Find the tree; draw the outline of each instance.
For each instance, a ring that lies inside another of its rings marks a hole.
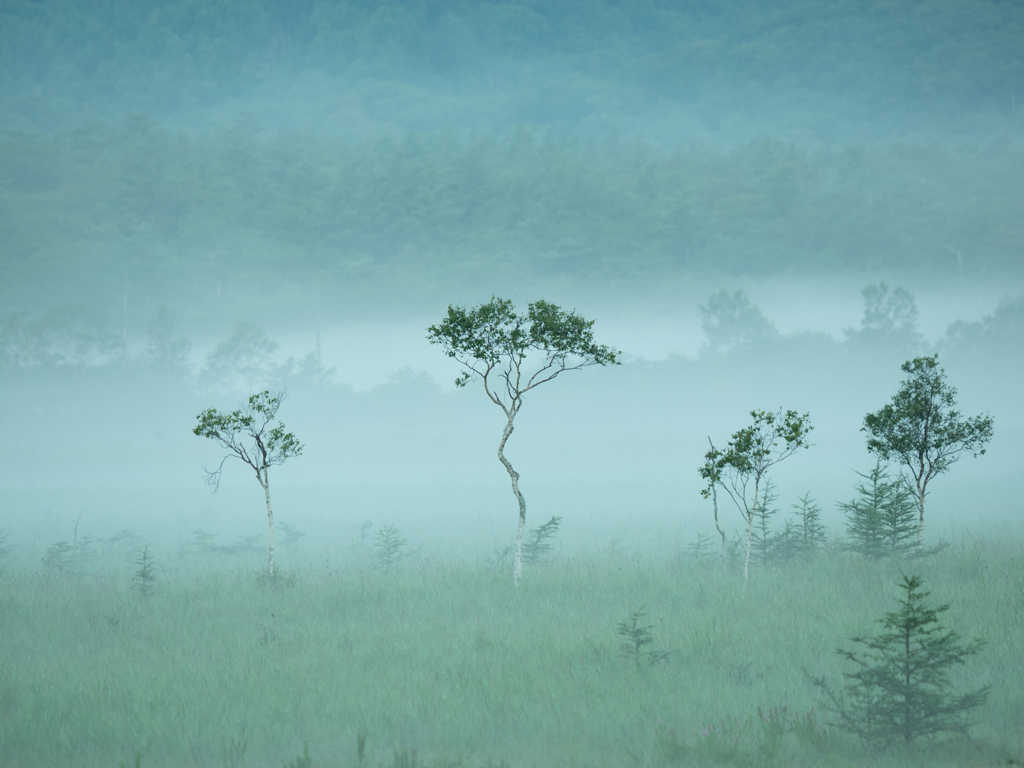
[[[895,287],[890,294],[888,285],[884,281],[866,286],[862,291],[865,307],[860,330],[844,329],[847,343],[856,348],[877,353],[881,350],[897,354],[912,354],[921,349],[924,341],[917,329],[918,312],[914,298],[905,288]]]
[[[885,461],[896,460],[909,471],[915,482],[919,514],[918,539],[923,537],[925,499],[928,483],[936,476],[944,473],[967,451],[976,457],[985,453],[985,444],[990,441],[993,433],[993,418],[985,414],[966,419],[955,409],[957,390],[945,383],[945,371],[937,364],[938,355],[915,358],[904,363],[901,368],[908,375],[891,402],[875,413],[866,414],[862,431],[868,432],[867,449]]]
[[[905,478],[890,479],[880,459],[868,474],[856,473],[865,480],[854,486],[859,497],[838,506],[845,512],[847,519],[847,532],[852,542],[849,548],[865,557],[876,559],[899,556],[913,550],[916,545],[916,504],[913,491],[907,484]]]
[[[519,504],[519,520],[516,538],[513,569],[513,580],[518,586],[522,573],[522,540],[526,517],[526,503],[518,483],[520,477],[504,454],[504,448],[514,429],[514,421],[520,410],[526,393],[568,371],[595,365],[618,365],[618,352],[613,348],[596,344],[593,339],[593,321],[542,300],[529,304],[526,315],[516,314],[512,301],[492,297],[490,301],[468,310],[460,306],[450,306],[442,323],[428,327],[429,343],[440,345],[448,356],[458,361],[465,369],[455,381],[456,387],[464,387],[472,378],[481,378],[487,396],[507,417],[498,448],[498,458],[510,476],[513,492]],[[527,357],[539,356],[535,366],[527,365]]]
[[[774,506],[779,497],[774,485],[770,478],[766,478],[763,491],[754,510],[755,530],[752,545],[755,562],[760,562],[765,571],[768,570],[770,562],[773,558],[773,551],[776,544],[771,528],[771,519],[780,511]]]
[[[808,435],[812,428],[808,414],[801,415],[791,410],[780,410],[774,414],[759,409],[751,412],[753,424],[734,433],[724,450],[717,449],[712,442],[711,448],[705,455],[705,463],[699,470],[699,474],[708,484],[702,491],[704,498],[713,497],[716,487],[722,488],[730,497],[748,526],[748,533],[744,573],[744,587],[748,581],[753,525],[759,509],[761,486],[769,469],[802,448],[809,448]]]
[[[264,391],[249,397],[247,402],[231,413],[224,413],[212,408],[202,411],[197,417],[198,423],[193,430],[193,434],[215,440],[227,453],[216,470],[207,472],[207,484],[218,490],[224,462],[233,457],[240,459],[252,469],[265,493],[269,530],[269,543],[268,568],[270,575],[274,575],[274,527],[269,486],[269,467],[285,463],[287,459],[301,454],[302,446],[293,434],[285,431],[285,425],[276,419],[277,412],[286,395],[284,391],[274,394]]]
[[[923,591],[921,577],[903,575],[899,587],[906,593],[898,611],[888,613],[879,621],[885,629],[881,634],[871,638],[855,637],[851,639],[865,648],[862,652],[838,649],[837,653],[856,665],[855,672],[843,673],[848,682],[844,695],[833,690],[823,678],[811,678],[814,685],[826,694],[825,706],[839,716],[837,726],[853,733],[869,743],[887,745],[901,741],[907,746],[920,737],[948,733],[966,734],[968,729],[967,713],[987,701],[989,686],[958,696],[952,694],[948,673],[952,666],[962,664],[986,644],[979,638],[964,646],[955,632],[945,631],[939,622],[938,614],[948,610],[949,604],[930,609],[924,601],[931,593]]]
[[[207,357],[206,367],[201,373],[201,379],[209,387],[227,391],[250,390],[271,379],[275,372],[272,357],[278,347],[277,343],[270,340],[259,326],[245,322],[237,324],[232,335],[216,347]]]
[[[713,353],[724,353],[737,349],[743,349],[774,340],[778,335],[777,331],[770,321],[765,318],[760,309],[749,300],[741,290],[731,294],[723,290],[709,297],[707,304],[699,307],[702,329],[706,337],[706,349]]]
[[[826,542],[826,533],[825,528],[820,519],[821,507],[808,491],[804,496],[797,499],[799,503],[791,506],[796,512],[798,521],[795,527],[799,543],[798,549],[803,559],[810,559]]]

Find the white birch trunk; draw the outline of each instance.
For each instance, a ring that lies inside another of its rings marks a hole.
[[[924,516],[925,498],[925,488],[919,482],[917,487],[918,493],[919,515],[918,538],[917,536],[919,545],[923,539]]]
[[[757,508],[757,504],[759,487],[759,480],[755,480],[755,490],[752,508],[747,511],[748,527],[748,535],[744,573],[744,590],[746,589],[749,578],[749,566],[751,550],[752,532],[754,514]]]
[[[264,468],[261,483],[265,491],[266,503],[268,514],[269,536],[269,575],[273,578],[274,572],[274,534],[273,515],[269,491],[269,482],[267,470]]]
[[[727,563],[726,544],[726,535],[724,530],[720,527],[718,515],[717,496],[717,488],[712,484],[712,492],[714,511],[714,517],[716,528],[721,537],[722,547],[722,570],[723,576],[726,572]]]
[[[514,583],[518,588],[522,575],[522,538],[525,525],[526,511],[526,504],[525,499],[519,489],[518,484],[519,475],[514,469],[503,453],[504,446],[514,429],[513,422],[516,411],[511,411],[498,450],[498,458],[506,469],[511,479],[513,492],[518,502],[519,508],[519,519],[516,537],[513,570],[513,577]]]

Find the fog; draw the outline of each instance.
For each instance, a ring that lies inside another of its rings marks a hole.
[[[763,711],[822,712],[802,668],[844,679],[834,647],[874,626],[903,570],[925,573],[958,633],[990,639],[992,659],[953,680],[994,689],[977,732],[993,765],[1022,760],[1020,662],[1020,551],[1024,538],[1018,479],[1024,476],[1024,132],[1021,3],[980,0],[895,4],[539,0],[466,2],[348,0],[83,3],[37,0],[0,6],[0,663],[0,764],[282,765],[308,741],[320,767],[371,733],[370,765],[494,765],[689,765],[711,723],[767,723]],[[963,416],[991,415],[995,431],[982,456],[965,455],[929,483],[922,546],[901,557],[860,557],[847,503],[875,463],[863,425],[899,391],[906,361],[936,354]],[[526,500],[526,537],[556,518],[552,552],[511,580],[519,507],[497,449],[507,420],[476,378],[456,387],[462,368],[427,336],[452,307],[475,308],[497,296],[521,311],[542,298],[593,322],[594,342],[615,348],[620,364],[568,370],[526,394],[505,449]],[[720,448],[760,410],[809,414],[810,445],[771,469],[777,536],[808,493],[820,506],[825,535],[814,557],[743,568],[748,523],[725,496],[717,497],[727,562],[700,470],[711,442]],[[285,397],[277,415],[304,449],[269,472],[280,582],[268,581],[268,502],[251,468],[229,455],[215,491],[206,481],[226,453],[192,431],[204,409],[230,412],[264,389]],[[823,747],[812,722],[801,753],[700,754],[713,764],[872,763],[877,756],[848,732]],[[667,653],[627,680],[614,655],[627,620],[647,610]],[[374,544],[392,525],[405,541],[403,567],[380,566]],[[235,665],[281,674],[257,707],[251,675],[235,689]],[[143,553],[158,565],[158,592],[136,591]]]
[[[513,540],[518,510],[496,452],[505,416],[487,399],[479,379],[458,390],[452,383],[462,368],[425,340],[427,326],[441,320],[448,306],[435,296],[435,312],[275,333],[250,325],[257,338],[225,350],[223,337],[195,337],[183,369],[160,373],[152,329],[130,328],[127,360],[117,348],[90,365],[66,359],[10,371],[4,493],[11,506],[5,527],[32,551],[68,536],[75,521],[96,537],[131,528],[173,548],[201,529],[226,539],[263,533],[262,492],[247,466],[229,460],[217,495],[204,486],[202,467],[219,463],[219,448],[190,433],[201,408],[233,409],[254,391],[289,390],[279,416],[306,446],[303,455],[272,471],[276,516],[318,542],[309,556],[340,557],[360,523],[393,524],[437,556],[479,558]],[[904,377],[898,367],[909,355],[937,350],[965,414],[991,413],[996,435],[986,456],[963,460],[931,486],[928,536],[1020,530],[1012,479],[1022,466],[1017,444],[1022,426],[1015,400],[1021,353],[994,340],[1019,334],[1020,294],[1005,304],[1004,329],[990,321],[1011,285],[937,288],[919,297],[921,321],[890,329],[865,348],[856,346],[865,308],[860,289],[853,281],[772,280],[748,283],[749,300],[779,334],[770,340],[714,351],[701,325],[703,300],[694,285],[674,303],[655,301],[648,307],[613,291],[567,304],[595,320],[596,339],[622,351],[622,365],[571,371],[529,393],[505,451],[522,477],[531,526],[557,515],[564,519],[560,544],[567,553],[599,550],[615,539],[639,548],[684,546],[714,526],[698,473],[709,438],[720,444],[748,421],[750,410],[786,408],[811,413],[813,446],[773,471],[783,512],[808,490],[822,504],[832,536],[842,537],[844,520],[836,505],[849,500],[857,476],[873,467],[862,430],[864,415],[887,403]],[[50,354],[60,354],[60,332],[74,339],[65,349],[91,343],[72,315],[72,326],[49,331]],[[982,328],[988,317],[990,329],[965,346],[945,332],[957,320]],[[294,363],[316,353],[318,336],[321,374],[302,373]],[[11,337],[8,360],[30,360],[32,350],[15,348]],[[725,513],[736,536],[743,522],[734,510]],[[218,355],[237,369],[215,369]],[[186,337],[170,326],[165,341]]]

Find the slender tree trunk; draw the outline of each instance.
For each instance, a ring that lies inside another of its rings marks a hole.
[[[723,529],[720,527],[718,515],[717,496],[717,487],[712,483],[712,494],[714,510],[714,517],[716,528],[721,537],[722,547],[722,570],[723,576],[726,572],[727,561],[726,548],[726,535]]]
[[[918,484],[918,545],[925,539],[925,489],[928,483],[926,478],[923,483],[921,479],[914,478]]]
[[[749,578],[749,567],[751,551],[751,547],[753,523],[753,516],[751,513],[748,517],[748,538],[746,550],[744,573],[744,589],[746,589]]]
[[[269,573],[271,577],[274,575],[274,534],[273,515],[269,491],[269,483],[267,470],[264,468],[261,482],[265,491],[266,503],[268,514],[269,536]]]
[[[755,480],[755,489],[752,508],[747,512],[748,526],[748,537],[745,562],[744,575],[744,589],[746,589],[749,578],[749,568],[751,549],[753,522],[757,506],[759,486],[759,482]]]
[[[516,538],[513,571],[514,584],[518,587],[522,573],[522,540],[526,515],[526,504],[525,499],[519,489],[518,484],[519,475],[514,469],[503,453],[504,446],[514,429],[513,423],[515,410],[509,416],[498,450],[498,458],[506,469],[511,479],[513,492],[519,504],[519,519]]]
[[[923,538],[924,516],[925,500],[925,486],[918,482],[918,496],[919,514],[918,539],[919,544],[922,542]]]

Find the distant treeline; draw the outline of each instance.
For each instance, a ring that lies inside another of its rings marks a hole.
[[[456,286],[469,275],[649,280],[691,275],[819,274],[838,271],[964,277],[1020,272],[1024,240],[1024,145],[996,141],[982,148],[902,145],[805,149],[767,140],[726,149],[695,145],[666,151],[638,141],[587,142],[536,135],[524,129],[502,138],[441,133],[353,142],[295,134],[264,136],[245,120],[226,130],[190,136],[165,130],[146,116],[134,116],[117,129],[98,126],[65,133],[38,135],[8,133],[0,137],[0,298],[23,308],[101,296],[107,307],[126,282],[156,286],[153,302],[179,306],[203,289],[207,300],[233,281],[260,281],[266,286],[311,285],[317,278],[367,289],[440,280]]]
[[[962,130],[964,114],[1013,118],[1024,99],[1024,6],[1013,0],[802,1],[718,0],[347,0],[137,0],[133,2],[82,3],[75,0],[25,0],[0,4],[0,96],[6,126],[53,127],[142,109],[166,117],[260,99],[260,87],[275,83],[280,93],[297,73],[318,75],[301,100],[352,108],[346,92],[359,85],[359,119],[409,126],[411,118],[443,123],[444,113],[464,113],[483,97],[482,127],[503,129],[520,121],[580,128],[590,119],[613,119],[666,104],[686,107],[711,123],[748,112],[777,125],[805,122],[807,134],[829,139],[842,138],[851,118],[889,135],[958,121]],[[418,102],[428,93],[437,99],[425,110]],[[340,117],[332,129],[351,130]]]
[[[258,325],[240,322],[229,336],[214,346],[201,363],[192,355],[192,341],[176,332],[173,313],[161,308],[145,330],[145,345],[127,345],[128,328],[114,329],[96,313],[80,306],[57,306],[40,315],[13,313],[0,318],[0,387],[28,385],[29,398],[59,409],[61,401],[43,389],[118,381],[129,388],[139,385],[185,394],[244,396],[264,388],[289,388],[315,395],[349,390],[349,385],[338,380],[336,369],[324,367],[317,349],[281,362],[276,354],[280,346]],[[1020,356],[1012,351],[1024,348],[1024,296],[1005,298],[991,314],[975,322],[955,321],[937,342],[929,342],[918,332],[916,303],[908,291],[881,283],[864,288],[865,310],[860,327],[846,329],[842,340],[817,332],[782,334],[741,291],[714,293],[700,309],[705,340],[694,365],[785,363],[806,366],[811,359],[824,368],[828,360],[856,365],[864,362],[897,364],[914,356],[936,352],[960,362],[984,365],[987,370],[1018,367]],[[403,369],[392,377],[392,383],[434,386],[426,376]]]

